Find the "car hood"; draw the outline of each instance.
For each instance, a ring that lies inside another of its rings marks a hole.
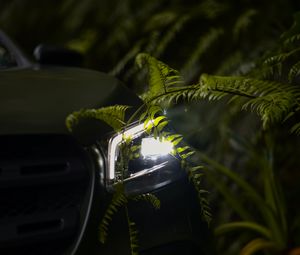
[[[68,132],[65,126],[65,119],[68,114],[83,108],[95,108],[118,104],[137,106],[141,104],[140,99],[133,93],[112,76],[96,71],[77,68],[55,67],[37,67],[30,69],[1,71],[0,74],[0,135],[19,134],[56,133],[66,133]]]

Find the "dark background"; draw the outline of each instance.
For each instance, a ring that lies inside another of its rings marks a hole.
[[[244,75],[257,63],[262,56],[277,48],[282,34],[290,28],[293,23],[293,14],[300,10],[300,0],[284,0],[268,1],[258,0],[223,1],[211,0],[196,1],[176,0],[87,0],[83,1],[63,0],[34,1],[30,0],[0,1],[0,28],[13,38],[30,57],[36,45],[41,43],[65,46],[81,52],[85,58],[85,67],[102,71],[116,76],[139,95],[147,89],[147,76],[145,72],[138,69],[133,59],[140,52],[147,52],[180,71],[188,84],[197,82],[202,73],[221,75]],[[224,101],[211,103],[199,102],[188,104],[182,101],[168,113],[175,127],[193,147],[209,155],[215,160],[236,171],[259,190],[262,189],[261,181],[262,177],[252,154],[240,144],[246,144],[259,154],[262,146],[261,136],[263,132],[260,122],[255,114],[245,112],[234,106],[230,106]],[[290,134],[287,128],[278,124],[274,129],[272,135],[276,150],[276,160],[275,171],[284,189],[287,202],[292,236],[291,245],[300,245],[299,190],[299,137]],[[212,184],[205,183],[211,192],[213,215],[213,226],[237,219]],[[225,239],[219,239],[217,245],[222,254],[235,254],[246,240],[240,232]],[[247,197],[240,194],[235,184],[220,175],[220,180],[224,181],[230,190],[243,202],[247,203]],[[249,204],[248,210],[255,215],[257,211]]]

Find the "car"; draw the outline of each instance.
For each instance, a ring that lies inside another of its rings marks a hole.
[[[97,71],[80,68],[80,54],[57,47],[39,46],[35,51],[36,61],[30,60],[4,32],[0,32],[0,146],[0,254],[54,255],[109,254],[131,254],[127,223],[122,208],[115,214],[109,227],[107,244],[99,243],[99,225],[114,193],[114,186],[117,180],[115,165],[118,158],[119,135],[103,122],[93,119],[84,119],[71,133],[66,129],[65,120],[70,113],[78,110],[116,105],[130,105],[132,112],[140,106],[143,101],[113,76]],[[147,255],[172,254],[211,254],[210,233],[207,225],[200,217],[201,211],[196,190],[176,160],[169,155],[161,155],[157,153],[155,159],[147,157],[139,158],[137,163],[129,166],[132,173],[124,182],[128,194],[137,194],[152,193],[160,199],[161,207],[158,211],[145,201],[141,201],[129,203],[130,216],[137,224],[139,253]],[[147,137],[139,123],[133,123],[126,127],[126,132],[134,135],[142,131],[145,142]],[[137,144],[142,142],[141,136],[133,136]]]

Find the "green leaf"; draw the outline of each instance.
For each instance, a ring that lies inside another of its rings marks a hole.
[[[160,209],[160,201],[155,195],[150,193],[145,193],[147,194],[142,194],[135,197],[134,199],[135,201],[139,201],[141,200],[149,202],[155,209]]]
[[[122,128],[124,127],[125,123],[124,121],[125,117],[125,111],[130,107],[126,105],[114,105],[116,106],[102,107],[104,108],[94,109],[83,109],[79,111],[74,112],[66,117],[66,125],[69,131],[72,131],[74,127],[75,126],[79,123],[80,119],[89,118],[95,119],[103,121],[110,126],[116,131],[118,131]]]
[[[294,125],[293,126],[291,129],[291,132],[296,134],[299,135],[300,135],[300,122],[299,122]]]
[[[254,254],[258,251],[263,250],[271,250],[275,249],[276,251],[276,244],[270,241],[265,240],[265,239],[258,238],[251,241],[243,247],[243,248],[240,253],[240,255],[250,255]]]
[[[157,126],[162,120],[166,120],[167,119],[166,116],[160,116],[158,117],[153,120],[154,126]],[[166,122],[168,121],[163,121]]]
[[[161,131],[165,128],[164,127],[168,125],[168,121],[163,121],[165,122],[161,122],[157,127],[158,131],[161,132],[163,132]]]
[[[272,234],[271,234],[270,230],[269,230],[263,226],[258,224],[254,222],[244,221],[240,221],[242,222],[235,222],[223,224],[215,229],[215,234],[218,235],[222,235],[228,232],[244,230],[250,230],[255,232],[267,238],[267,239],[271,239]]]
[[[112,219],[113,215],[119,210],[119,208],[127,204],[127,199],[124,192],[124,187],[122,183],[118,183],[114,186],[115,190],[111,201],[107,209],[106,210],[101,222],[99,229],[99,238],[101,243],[105,243],[107,238],[108,232],[108,228]]]
[[[212,171],[206,171],[206,177],[220,193],[224,198],[230,207],[244,220],[249,221],[247,220],[252,220],[252,216],[243,206],[239,198],[234,195],[232,191],[228,189],[227,185],[221,181],[220,180]]]

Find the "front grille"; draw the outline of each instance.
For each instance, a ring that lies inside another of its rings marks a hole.
[[[74,240],[79,228],[84,210],[82,206],[87,192],[89,180],[89,174],[87,170],[87,160],[82,149],[71,137],[62,135],[31,135],[29,136],[6,136],[0,137],[0,254],[45,254],[54,255],[62,254]]]

